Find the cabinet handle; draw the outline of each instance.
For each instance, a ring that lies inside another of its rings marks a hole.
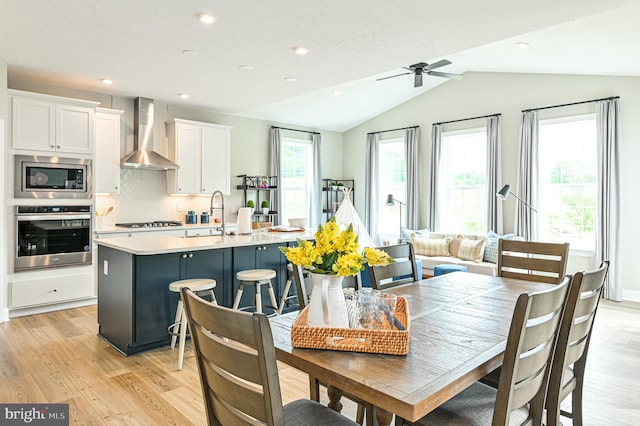
[[[117,185],[116,187],[114,187],[115,190],[119,190],[118,189]]]
[[[188,258],[193,258],[193,254],[191,253],[189,253],[188,256]]]
[[[57,145],[57,148],[61,148],[61,146],[59,145]]]
[[[207,192],[205,188],[204,189],[203,187],[202,192]]]
[[[187,258],[187,254],[183,254],[182,253],[181,258],[186,259]]]
[[[256,249],[259,251],[263,250],[262,249],[262,247],[258,246]]]

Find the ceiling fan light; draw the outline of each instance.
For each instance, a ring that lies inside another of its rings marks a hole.
[[[414,80],[414,87],[422,87],[423,83],[423,77],[421,72],[416,72]]]

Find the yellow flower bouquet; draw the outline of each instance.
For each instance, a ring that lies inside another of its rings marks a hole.
[[[319,226],[315,234],[315,245],[312,241],[298,240],[298,247],[280,247],[281,251],[291,263],[300,265],[314,273],[343,276],[352,276],[363,270],[366,263],[372,266],[385,266],[396,261],[385,252],[377,249],[367,247],[361,255],[359,248],[358,237],[351,224],[346,230],[340,231],[339,226],[333,217],[328,223]]]

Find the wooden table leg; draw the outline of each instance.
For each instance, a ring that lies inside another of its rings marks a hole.
[[[386,411],[376,407],[375,412],[377,423],[380,426],[386,426],[391,425],[391,424],[393,417],[393,413]]]
[[[329,402],[327,406],[337,412],[340,413],[344,405],[340,402],[343,392],[339,389],[331,385],[327,385],[327,394],[329,398]]]

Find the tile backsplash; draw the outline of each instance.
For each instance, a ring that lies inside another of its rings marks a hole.
[[[116,223],[139,222],[158,220],[171,220],[184,221],[184,216],[188,210],[195,210],[199,217],[201,212],[209,210],[210,196],[173,196],[167,195],[167,171],[157,171],[123,168],[120,172],[120,193],[112,195],[100,195],[96,197],[96,212],[106,211],[110,205],[115,208],[107,217],[105,226],[111,226]],[[226,222],[234,221],[242,200],[239,191],[232,190],[232,197],[225,196]]]

